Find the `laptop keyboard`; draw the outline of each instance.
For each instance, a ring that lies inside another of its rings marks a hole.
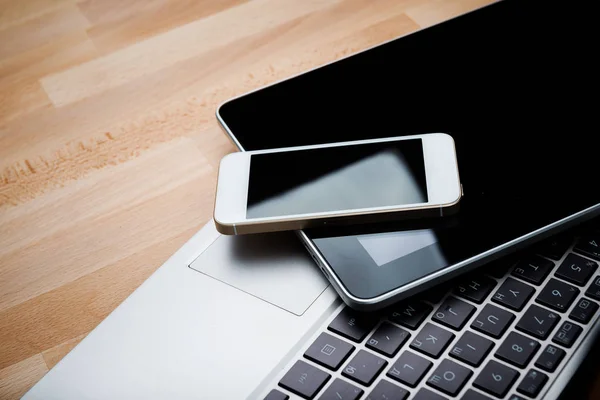
[[[303,348],[302,352],[281,373],[265,399],[272,400],[298,399],[349,400],[365,399],[372,400],[433,400],[455,398],[470,400],[508,399],[516,400],[541,398],[550,381],[562,370],[582,339],[598,317],[600,297],[600,231],[597,226],[588,235],[577,238],[565,235],[551,239],[518,257],[499,261],[481,268],[476,273],[401,302],[382,311],[373,313],[359,313],[344,305]]]

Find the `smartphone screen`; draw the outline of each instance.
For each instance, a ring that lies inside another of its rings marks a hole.
[[[428,198],[422,139],[411,139],[401,141],[372,143],[275,153],[253,154],[250,159],[249,179],[246,218],[250,219],[294,215],[298,215],[381,207],[391,207],[404,205],[426,203]]]

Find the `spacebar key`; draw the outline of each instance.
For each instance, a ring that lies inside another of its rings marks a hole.
[[[357,312],[348,307],[345,307],[328,326],[329,330],[356,342],[361,342],[374,327],[378,320],[378,318],[373,314],[369,314]]]

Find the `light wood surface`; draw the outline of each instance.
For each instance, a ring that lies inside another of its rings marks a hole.
[[[220,129],[213,115],[218,104],[226,99],[486,4],[491,0],[99,0],[0,0],[0,399],[17,399],[51,368],[211,217],[217,164],[221,157],[234,149]]]

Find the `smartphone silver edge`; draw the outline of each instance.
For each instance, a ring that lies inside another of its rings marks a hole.
[[[257,150],[228,154],[221,161],[219,167],[217,191],[213,216],[217,230],[221,233],[230,235],[237,234],[263,233],[287,230],[301,230],[325,226],[340,226],[355,223],[371,223],[392,218],[399,219],[410,219],[442,216],[454,214],[458,211],[462,190],[454,140],[450,135],[443,133],[424,134],[351,141],[336,143],[289,147],[281,149]],[[250,159],[253,155],[282,153],[307,150],[335,148],[350,146],[388,143],[397,144],[416,139],[421,141],[428,197],[427,202],[403,205],[368,207],[353,209],[295,215],[276,215],[265,218],[246,219],[246,206],[248,194],[248,182]]]

